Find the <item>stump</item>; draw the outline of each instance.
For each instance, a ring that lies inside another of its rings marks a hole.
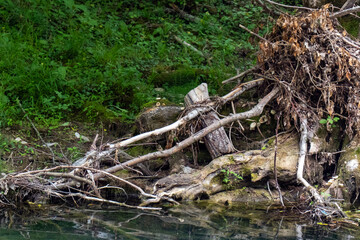
[[[205,137],[204,141],[207,148],[212,158],[213,159],[223,155],[235,152],[235,148],[230,140],[223,127],[222,127],[210,133]],[[186,106],[188,107],[192,105],[201,103],[205,103],[209,98],[208,88],[206,83],[202,83],[197,87],[189,92],[184,99]],[[204,128],[220,120],[217,114],[213,111],[209,113],[200,117],[201,121],[201,127]]]

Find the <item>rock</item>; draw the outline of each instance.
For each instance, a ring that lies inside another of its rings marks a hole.
[[[343,191],[344,196],[346,200],[353,202],[355,200],[360,200],[356,199],[358,194],[359,189],[360,175],[360,170],[359,166],[360,160],[360,135],[356,135],[350,142],[348,145],[343,148],[343,152],[340,157],[338,163],[338,171],[339,177],[345,184],[347,192]]]
[[[75,132],[75,137],[83,141],[84,142],[90,142],[90,139],[88,137],[84,136],[77,132]]]
[[[137,126],[140,131],[141,132],[145,132],[154,130],[171,124],[176,121],[181,112],[182,112],[181,107],[175,106],[160,106],[156,107],[150,108],[146,110],[137,118],[136,123]],[[154,138],[157,140],[162,138],[160,137],[162,136],[158,136]]]
[[[23,145],[29,144],[27,142],[23,140],[19,137],[18,137],[14,139],[14,141],[22,144]]]

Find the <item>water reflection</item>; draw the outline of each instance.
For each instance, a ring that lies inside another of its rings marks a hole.
[[[299,215],[290,215],[280,210],[274,210],[270,212],[263,210],[240,208],[227,208],[215,206],[183,205],[163,212],[142,212],[126,209],[102,209],[92,210],[86,209],[64,208],[20,211],[2,210],[0,214],[0,239],[120,239],[217,239],[296,239],[300,240],[311,239],[359,239],[359,231],[355,228],[341,228],[334,230],[327,226],[310,224],[307,219]]]

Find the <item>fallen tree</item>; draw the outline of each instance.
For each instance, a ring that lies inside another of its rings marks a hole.
[[[98,146],[96,137],[90,150],[86,155],[71,166],[59,166],[47,169],[8,174],[1,178],[0,185],[4,192],[2,199],[3,204],[11,204],[8,193],[12,190],[18,190],[18,194],[40,193],[62,199],[77,198],[128,207],[155,209],[146,205],[166,201],[178,204],[173,198],[191,196],[191,198],[205,191],[203,182],[209,182],[221,173],[220,168],[209,171],[201,170],[202,178],[195,174],[189,175],[189,179],[179,178],[171,178],[173,185],[161,190],[155,189],[154,194],[149,194],[134,184],[114,174],[120,170],[127,169],[149,160],[168,157],[190,146],[215,131],[236,121],[260,116],[267,105],[274,99],[272,106],[281,116],[282,127],[287,130],[292,126],[296,127],[300,136],[297,178],[309,191],[321,210],[317,214],[321,219],[321,211],[327,215],[343,215],[342,211],[324,210],[329,205],[312,185],[304,177],[303,172],[306,158],[309,153],[309,146],[320,128],[319,121],[325,119],[326,130],[330,133],[335,119],[340,119],[344,124],[347,135],[351,138],[360,131],[360,92],[359,85],[360,61],[359,57],[360,45],[344,32],[338,30],[337,22],[326,8],[297,16],[281,15],[270,35],[259,43],[260,49],[257,66],[224,82],[228,82],[248,74],[260,78],[236,86],[231,92],[212,101],[206,99],[189,106],[182,117],[172,124],[152,131],[143,133],[120,142]],[[157,136],[183,127],[198,118],[204,117],[208,113],[223,106],[228,102],[235,101],[243,92],[256,87],[259,99],[258,103],[247,111],[236,113],[204,125],[202,129],[194,133],[170,148],[147,154],[101,170],[100,162],[114,154],[119,149],[152,136]],[[132,206],[104,198],[101,192],[105,189],[118,189],[117,181],[136,189],[142,197],[142,205]],[[183,194],[189,188],[198,189],[190,194]],[[166,180],[160,181],[154,186],[167,185]],[[183,185],[175,191],[174,187]],[[213,193],[221,190],[217,189]]]

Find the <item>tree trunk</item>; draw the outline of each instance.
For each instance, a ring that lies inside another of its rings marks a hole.
[[[236,150],[233,145],[225,131],[223,127],[222,127],[205,136],[204,140],[205,144],[213,159],[226,154],[232,153]],[[187,107],[209,100],[208,88],[206,83],[203,83],[197,87],[189,92],[185,97],[185,103]],[[217,114],[213,111],[201,117],[201,127],[204,128],[220,120]]]

